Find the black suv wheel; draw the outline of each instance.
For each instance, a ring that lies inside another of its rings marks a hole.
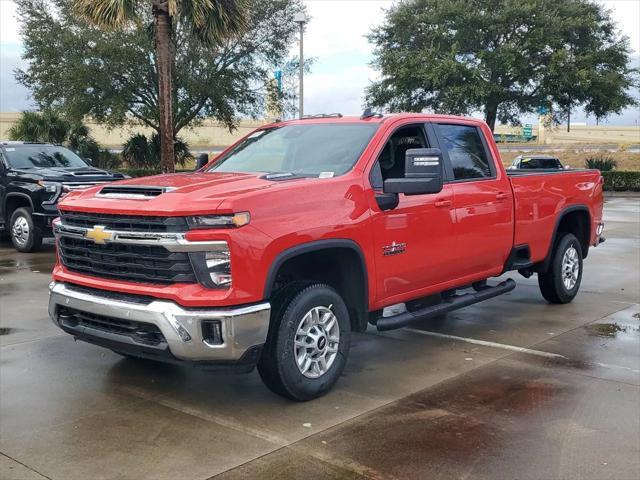
[[[25,207],[17,209],[12,213],[9,224],[9,232],[13,245],[18,251],[25,252],[32,252],[40,248],[42,241],[42,236],[40,232],[34,225],[31,208]]]

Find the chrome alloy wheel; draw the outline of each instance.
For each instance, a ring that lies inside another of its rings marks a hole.
[[[572,246],[565,251],[562,261],[562,280],[566,289],[569,290],[573,289],[577,282],[580,269],[580,265],[577,250]]]
[[[12,226],[12,235],[16,243],[21,247],[25,246],[29,239],[30,230],[28,222],[26,218],[22,216],[18,216],[15,220]]]
[[[305,314],[299,324],[295,335],[294,346],[294,354],[299,371],[307,378],[318,378],[325,374],[331,367],[337,357],[340,337],[340,332],[338,319],[332,311],[330,307],[318,306],[313,308]]]

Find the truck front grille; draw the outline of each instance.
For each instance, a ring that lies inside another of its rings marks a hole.
[[[135,321],[119,319],[102,315],[90,313],[67,307],[60,307],[58,314],[58,319],[64,326],[72,328],[85,327],[85,328],[125,336],[132,338],[135,342],[155,346],[166,342],[165,337],[157,326],[153,324]]]
[[[64,266],[71,271],[84,274],[135,282],[168,284],[177,283],[196,283],[197,280],[187,253],[177,252],[170,252],[163,247],[159,246],[119,244],[115,243],[107,244],[97,244],[85,239],[65,237],[61,237],[58,242],[60,258]]]
[[[182,217],[131,216],[63,211],[61,213],[61,220],[65,225],[89,228],[99,225],[111,230],[145,232],[183,232],[188,230],[186,219]]]

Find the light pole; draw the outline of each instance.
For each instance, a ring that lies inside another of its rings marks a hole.
[[[299,116],[301,119],[304,114],[303,107],[303,100],[304,90],[303,86],[304,76],[304,61],[303,42],[304,26],[307,21],[307,18],[304,12],[298,12],[294,17],[294,21],[299,24],[300,36],[300,43],[299,66]]]

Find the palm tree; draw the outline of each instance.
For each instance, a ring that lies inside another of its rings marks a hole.
[[[246,0],[74,0],[74,6],[79,14],[98,27],[110,29],[125,28],[132,24],[142,24],[149,8],[153,18],[153,30],[155,45],[155,58],[158,78],[159,130],[161,145],[161,163],[163,172],[173,172],[175,168],[174,147],[174,134],[172,124],[172,109],[173,97],[172,74],[175,52],[175,46],[172,39],[177,22],[181,22],[186,26],[204,43],[213,46],[243,31],[246,26]]]

